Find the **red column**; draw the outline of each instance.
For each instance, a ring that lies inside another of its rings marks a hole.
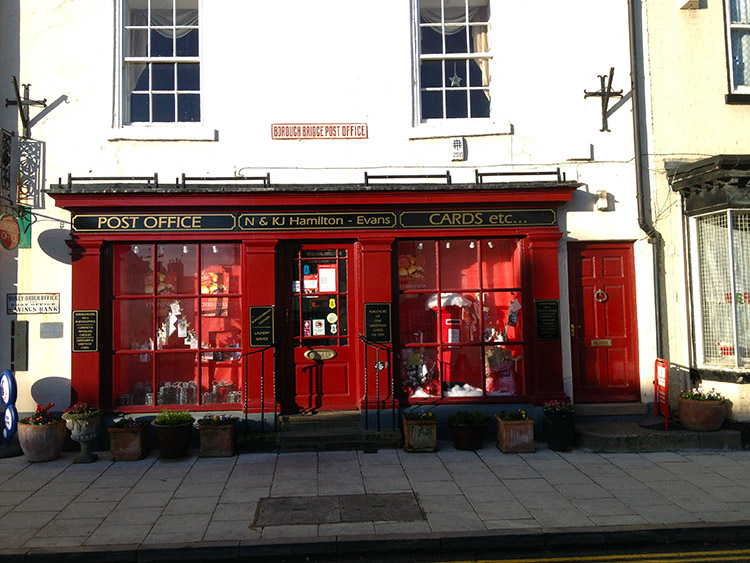
[[[103,241],[99,239],[78,239],[70,242],[72,259],[72,311],[98,311],[98,351],[71,352],[71,402],[85,402],[93,406],[106,407],[112,403],[109,391],[111,387],[110,374],[101,373],[101,357],[103,344],[102,337],[104,320],[101,313],[101,249]]]
[[[249,308],[255,306],[263,307],[276,305],[276,247],[278,239],[253,239],[243,243],[245,259],[243,266],[243,315],[242,324],[244,336],[244,352],[251,352],[262,348],[250,348]],[[263,406],[266,413],[273,413],[274,399],[274,354],[278,356],[282,351],[277,347],[275,351],[270,350],[253,354],[247,356],[248,394],[248,411],[253,412],[260,412],[261,402],[261,384],[263,388]],[[276,323],[275,328],[276,341],[278,342],[280,328]],[[264,377],[261,382],[261,371]]]
[[[560,234],[557,230],[545,230],[538,232],[531,232],[527,238],[527,252],[526,271],[528,283],[525,294],[530,290],[530,299],[525,300],[527,328],[524,338],[528,341],[526,362],[527,374],[526,378],[527,392],[534,404],[540,404],[552,399],[564,399],[561,339],[537,341],[537,332],[534,301],[542,299],[560,300],[558,257]]]

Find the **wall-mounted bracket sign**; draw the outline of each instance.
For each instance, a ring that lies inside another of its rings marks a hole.
[[[72,312],[73,318],[72,337],[73,335],[72,352],[94,352],[98,351],[98,310],[77,310]]]
[[[275,345],[274,322],[274,306],[253,306],[249,308],[250,322],[250,347],[265,347]]]
[[[142,233],[165,232],[235,232],[309,230],[364,230],[418,229],[487,228],[542,227],[557,225],[557,214],[555,209],[492,209],[453,211],[451,210],[433,210],[394,212],[377,211],[349,212],[254,213],[194,214],[147,214],[143,213],[121,214],[79,214],[72,217],[72,229],[76,232],[138,232]]]
[[[0,216],[0,243],[6,250],[14,250],[19,244],[21,235],[19,222],[14,215],[5,214]]]
[[[6,306],[7,314],[59,314],[60,310],[60,293],[12,293],[6,295]]]
[[[304,140],[349,139],[368,139],[368,125],[365,123],[279,123],[271,125],[271,138],[274,140]]]
[[[392,338],[391,321],[391,303],[365,303],[365,337],[372,342],[381,342],[386,343],[391,342]]]
[[[561,336],[560,323],[559,300],[553,299],[536,299],[534,302],[536,326],[536,340],[560,340]]]

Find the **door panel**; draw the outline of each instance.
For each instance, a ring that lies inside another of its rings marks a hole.
[[[640,401],[640,378],[638,372],[634,271],[632,245],[628,243],[570,243],[568,248],[569,264],[569,283],[574,394],[576,402]]]
[[[278,301],[288,303],[289,334],[286,340],[291,350],[286,356],[289,360],[283,370],[284,384],[282,388],[286,391],[285,410],[289,412],[312,412],[318,410],[344,410],[357,408],[356,385],[352,379],[355,373],[349,364],[354,358],[350,334],[354,334],[348,309],[351,301],[349,289],[353,265],[351,244],[297,244],[284,253],[292,265],[288,281],[281,289],[285,293]]]

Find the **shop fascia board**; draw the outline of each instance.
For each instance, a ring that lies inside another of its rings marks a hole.
[[[316,207],[366,205],[382,207],[429,204],[434,205],[464,203],[468,205],[487,204],[517,204],[541,206],[562,205],[570,201],[573,193],[583,184],[576,182],[506,182],[498,183],[441,185],[437,184],[320,185],[243,186],[209,184],[191,185],[188,189],[162,186],[150,188],[142,184],[86,184],[67,189],[67,185],[52,185],[47,191],[59,207],[66,209],[101,208],[165,207],[165,198],[169,198],[169,208],[204,207],[227,207],[229,198],[232,207]]]

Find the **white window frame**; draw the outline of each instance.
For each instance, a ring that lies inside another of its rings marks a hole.
[[[511,134],[510,124],[506,121],[494,121],[493,116],[496,112],[491,102],[490,106],[490,117],[482,117],[450,118],[445,117],[422,120],[421,71],[421,61],[431,59],[450,59],[450,55],[430,55],[422,56],[420,51],[421,21],[420,0],[412,0],[412,55],[413,111],[412,118],[414,130],[411,136],[412,139],[452,136],[458,134],[469,135]],[[492,67],[493,57],[491,46],[487,55],[456,54],[456,59],[477,58],[486,58],[490,63],[490,79],[489,92],[492,101],[492,88],[491,79],[494,70]],[[493,16],[492,0],[487,0],[487,4],[490,10],[490,17],[488,24],[489,43],[492,44],[492,36],[491,23]]]
[[[750,364],[750,351],[743,352],[742,343],[747,341],[750,335],[743,339],[740,334],[741,326],[738,307],[750,307],[742,292],[742,303],[737,300],[738,293],[735,267],[737,259],[734,240],[734,223],[738,214],[750,216],[750,209],[728,209],[720,212],[691,217],[689,221],[691,252],[691,265],[694,273],[691,277],[692,281],[692,295],[694,326],[696,363],[701,367],[720,369],[746,369]],[[704,332],[704,307],[702,291],[701,260],[699,238],[699,221],[717,216],[725,216],[727,221],[727,235],[725,255],[728,261],[727,266],[729,273],[729,303],[731,307],[731,312],[732,335],[728,342],[719,343]],[[732,347],[732,353],[726,356],[733,356],[733,361],[720,362],[707,358],[707,348],[715,346],[724,347]]]
[[[128,58],[129,61],[153,62],[155,59],[162,63],[191,62],[199,64],[200,82],[200,120],[193,122],[128,122],[127,116],[128,90],[126,82],[125,62],[126,36],[125,26],[127,13],[126,0],[116,0],[115,61],[115,76],[112,130],[108,136],[109,141],[142,140],[175,140],[214,141],[218,139],[217,132],[206,125],[206,114],[203,52],[205,43],[202,24],[203,16],[203,0],[198,1],[199,18],[198,26],[200,37],[198,46],[199,50],[197,57],[144,57],[136,59]]]
[[[726,39],[727,45],[727,58],[729,81],[729,89],[731,93],[744,94],[750,94],[750,80],[745,84],[735,85],[735,73],[733,41],[732,31],[745,30],[750,31],[750,13],[748,17],[748,23],[736,23],[732,22],[732,6],[736,0],[725,0]],[[750,52],[746,64],[750,67]]]

